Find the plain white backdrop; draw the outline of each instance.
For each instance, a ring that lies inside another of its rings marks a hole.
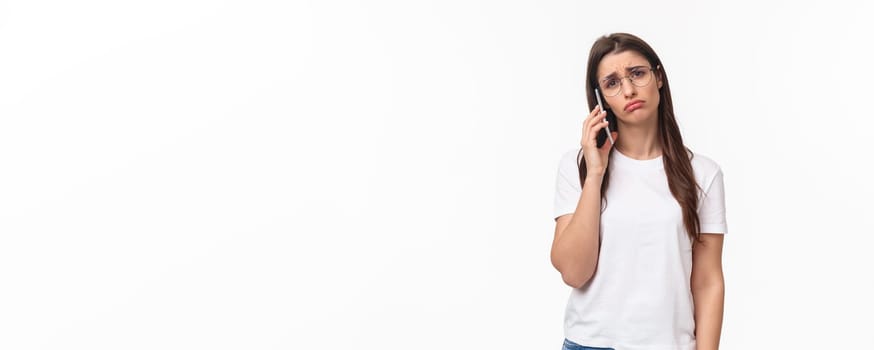
[[[0,349],[312,349],[337,347],[371,349],[560,349],[564,309],[570,291],[549,262],[555,177],[560,154],[577,146],[586,109],[583,85],[588,49],[598,36],[617,31],[632,32],[650,43],[661,56],[671,84],[676,112],[688,147],[719,162],[725,175],[729,232],[725,242],[724,265],[727,288],[722,349],[861,348],[869,346],[874,289],[871,216],[872,102],[874,57],[870,44],[872,5],[868,2],[834,1],[803,4],[791,1],[706,4],[700,2],[468,1],[141,1],[0,1]]]

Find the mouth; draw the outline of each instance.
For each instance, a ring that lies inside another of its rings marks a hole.
[[[625,112],[630,112],[637,109],[641,108],[644,102],[645,101],[640,100],[636,100],[628,103],[624,108]]]

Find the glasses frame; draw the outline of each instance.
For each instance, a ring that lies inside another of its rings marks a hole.
[[[641,85],[636,84],[633,79],[632,80],[628,74],[619,78],[619,88],[617,88],[615,93],[611,94],[608,93],[606,88],[604,88],[603,83],[607,78],[599,80],[597,84],[599,88],[605,96],[613,97],[619,95],[622,90],[622,85],[624,80],[627,79],[633,85],[637,87],[646,87],[652,82],[655,72],[660,68],[660,64],[655,67],[648,66],[642,66],[634,67],[635,69],[644,68],[648,69],[648,72],[650,76],[646,82]]]

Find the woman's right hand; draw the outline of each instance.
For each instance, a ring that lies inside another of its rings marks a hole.
[[[581,145],[583,152],[587,170],[587,176],[603,176],[607,166],[609,157],[609,152],[613,145],[608,138],[601,148],[597,148],[597,135],[600,130],[607,127],[606,112],[602,111],[598,105],[593,110],[584,121],[582,134]],[[613,137],[614,141],[618,139],[618,133],[614,131],[610,133]]]

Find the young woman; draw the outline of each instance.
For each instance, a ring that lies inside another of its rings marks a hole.
[[[721,169],[715,161],[685,148],[674,114],[665,66],[650,46],[638,37],[623,32],[600,37],[591,48],[586,76],[588,105],[592,111],[583,122],[581,148],[568,151],[560,161],[555,196],[555,235],[551,250],[551,261],[565,283],[573,288],[566,308],[564,349],[671,350],[718,350],[723,313],[724,285],[721,259],[724,234],[726,230],[723,177]],[[599,131],[607,129],[606,113],[598,107],[594,89],[598,89],[605,109],[616,115],[616,127],[610,127],[613,144],[608,138],[599,149],[596,141]]]

